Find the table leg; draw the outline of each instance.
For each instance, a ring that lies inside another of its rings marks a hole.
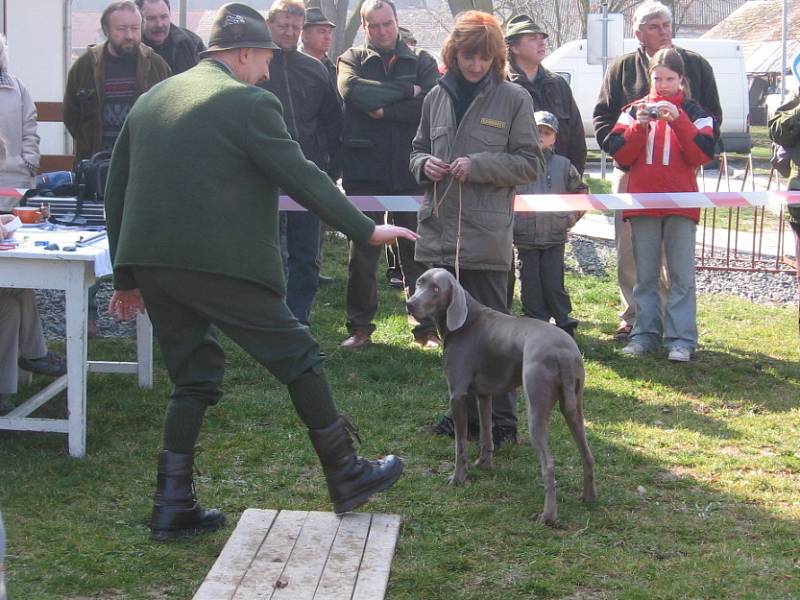
[[[93,268],[92,264],[74,261],[65,261],[64,268],[68,270],[68,284],[65,290],[66,319],[67,382],[68,441],[69,454],[73,457],[84,457],[86,450],[86,395],[87,373],[87,350],[88,288],[94,278],[89,271]]]
[[[136,333],[137,347],[137,370],[139,387],[146,388],[151,388],[153,384],[153,341],[152,326],[148,316],[145,312],[137,316],[137,329]]]

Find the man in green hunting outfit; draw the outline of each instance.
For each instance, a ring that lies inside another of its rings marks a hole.
[[[114,150],[106,192],[106,207],[115,291],[109,307],[119,318],[128,319],[147,307],[174,389],[166,414],[155,498],[150,524],[153,539],[164,540],[221,527],[225,516],[217,509],[206,510],[196,501],[192,479],[193,453],[206,408],[220,401],[225,357],[210,325],[216,326],[287,385],[292,402],[306,426],[325,473],[335,512],[348,512],[366,501],[369,496],[391,486],[402,473],[403,462],[392,454],[379,461],[367,461],[355,455],[346,422],[338,414],[323,368],[323,355],[308,329],[297,321],[285,303],[285,287],[278,240],[278,187],[352,239],[382,245],[398,237],[415,238],[417,234],[399,227],[377,226],[354,207],[313,163],[307,161],[286,130],[279,101],[270,93],[252,84],[269,76],[268,67],[275,46],[263,16],[243,4],[229,3],[218,9],[205,58],[195,67],[156,86],[137,102],[125,123]]]

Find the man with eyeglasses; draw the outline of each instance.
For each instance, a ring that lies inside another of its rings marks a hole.
[[[106,42],[89,46],[87,50],[73,65],[69,71],[63,105],[64,123],[75,141],[75,155],[76,163],[104,150],[111,151],[127,115],[137,98],[157,83],[169,77],[171,71],[167,63],[150,48],[141,43],[142,16],[133,0],[115,1],[107,6],[101,17],[102,29],[107,38]]]

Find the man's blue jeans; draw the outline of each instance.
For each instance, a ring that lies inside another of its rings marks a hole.
[[[307,211],[289,211],[281,214],[282,221],[285,220],[285,231],[281,223],[282,245],[285,239],[284,267],[286,272],[287,286],[286,302],[292,312],[301,323],[308,324],[311,307],[319,285],[320,262],[319,257],[321,230],[321,224],[318,217]]]

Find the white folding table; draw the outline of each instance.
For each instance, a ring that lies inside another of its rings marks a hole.
[[[112,273],[107,240],[102,239],[88,246],[77,248],[73,251],[63,251],[64,247],[73,246],[81,237],[88,238],[98,232],[68,230],[48,231],[26,226],[16,231],[15,238],[20,244],[16,248],[0,251],[0,287],[46,289],[60,289],[65,290],[67,374],[60,377],[0,419],[0,430],[8,430],[67,433],[69,454],[74,457],[83,457],[86,451],[86,434],[87,372],[126,373],[138,374],[139,387],[152,387],[152,327],[146,315],[139,315],[136,326],[137,346],[137,362],[91,361],[87,356],[88,289],[97,278]],[[36,418],[28,416],[64,389],[67,390],[67,419]],[[47,250],[35,241],[46,241],[58,244],[61,250]]]

